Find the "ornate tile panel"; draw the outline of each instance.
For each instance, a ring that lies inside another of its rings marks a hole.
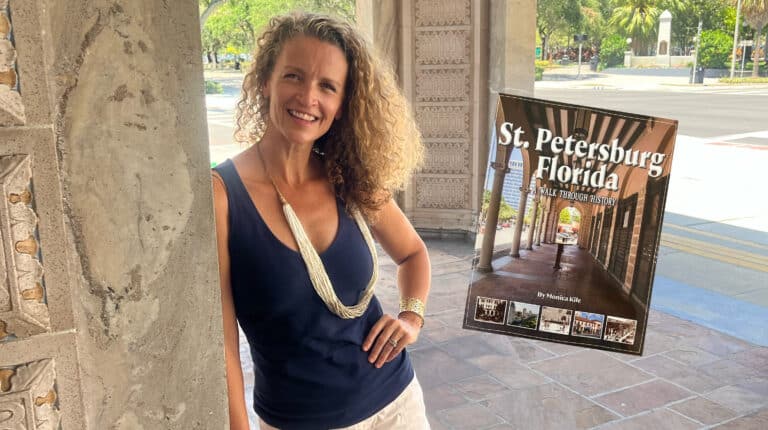
[[[469,69],[465,67],[458,69],[419,69],[416,73],[416,102],[453,102],[468,101],[470,97]]]
[[[60,426],[60,415],[56,385],[56,377],[53,359],[44,359],[19,365],[7,367],[0,367],[0,428],[14,430],[58,430]]]
[[[426,150],[425,164],[423,168],[423,173],[438,174],[469,174],[469,167],[467,163],[470,148],[468,143],[453,142],[425,142]]]
[[[43,272],[37,228],[37,216],[34,210],[34,199],[31,182],[32,174],[30,157],[25,155],[0,156],[0,342],[16,338],[26,337],[51,330],[43,277]]]
[[[462,209],[468,207],[470,188],[469,179],[465,178],[447,178],[421,177],[416,183],[416,191],[417,207],[422,208],[447,209]]]
[[[429,0],[417,0],[415,4],[415,18],[417,26],[436,26],[459,25],[470,25],[471,4],[469,0],[461,1]]]
[[[417,64],[422,65],[468,64],[470,57],[470,32],[467,30],[453,30],[447,29],[443,30],[417,31],[415,35],[415,40],[414,44],[415,48]]]
[[[0,0],[0,127],[19,125],[23,125],[26,121],[24,112],[24,108],[19,91],[16,63],[16,50],[12,41],[12,31],[11,16],[8,3],[8,0]]]
[[[466,106],[421,106],[416,108],[416,119],[423,135],[425,139],[434,138],[442,138],[465,139],[469,138],[470,131],[469,120],[469,108]]]

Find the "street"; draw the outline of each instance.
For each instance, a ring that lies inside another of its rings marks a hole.
[[[768,147],[768,122],[766,116],[766,103],[768,99],[768,88],[732,87],[699,89],[695,92],[681,92],[688,87],[669,86],[665,91],[632,91],[612,89],[599,89],[543,88],[537,87],[535,93],[538,98],[592,106],[675,119],[679,121],[678,134],[707,138],[754,132],[763,132],[763,139],[747,138],[739,139],[740,143],[751,143]]]

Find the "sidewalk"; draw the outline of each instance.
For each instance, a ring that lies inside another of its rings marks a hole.
[[[658,311],[651,311],[643,357],[627,355],[461,329],[473,251],[468,243],[428,241],[434,278],[425,325],[418,342],[409,349],[424,393],[432,430],[533,429],[710,429],[768,429],[768,350]],[[381,271],[376,293],[387,312],[396,312],[398,299],[394,263],[380,252]],[[252,387],[253,373],[247,358],[247,346],[243,345],[248,397]]]
[[[747,90],[768,89],[768,84],[730,84],[720,83],[718,78],[705,77],[703,84],[689,84],[690,78],[688,69],[612,69],[607,71],[595,72],[590,71],[589,64],[585,63],[581,67],[581,73],[576,65],[563,66],[545,70],[541,81],[535,83],[536,88],[551,88],[616,89],[632,91],[648,91],[652,90],[697,92],[715,89],[743,89]]]

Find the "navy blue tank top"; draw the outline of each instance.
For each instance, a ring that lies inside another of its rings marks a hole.
[[[301,255],[281,242],[266,225],[253,202],[230,159],[215,168],[226,185],[229,209],[229,241],[231,284],[236,316],[249,342],[255,371],[254,407],[258,415],[267,423],[281,429],[325,429],[349,426],[370,416],[396,398],[412,380],[414,373],[406,351],[378,370],[367,361],[368,353],[362,350],[362,343],[375,322],[384,314],[375,294],[366,312],[358,318],[343,319],[330,312],[313,288]],[[332,244],[320,256],[338,297],[347,306],[357,303],[372,274],[372,258],[361,232],[354,221],[344,211],[342,202],[337,198],[338,230]]]

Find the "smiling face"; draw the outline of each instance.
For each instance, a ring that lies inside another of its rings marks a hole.
[[[344,53],[338,46],[312,37],[298,36],[285,42],[275,64],[274,68],[262,91],[262,95],[269,99],[269,109],[267,135],[280,136],[288,142],[300,144],[311,144],[328,131],[334,120],[341,118],[348,65]]]

